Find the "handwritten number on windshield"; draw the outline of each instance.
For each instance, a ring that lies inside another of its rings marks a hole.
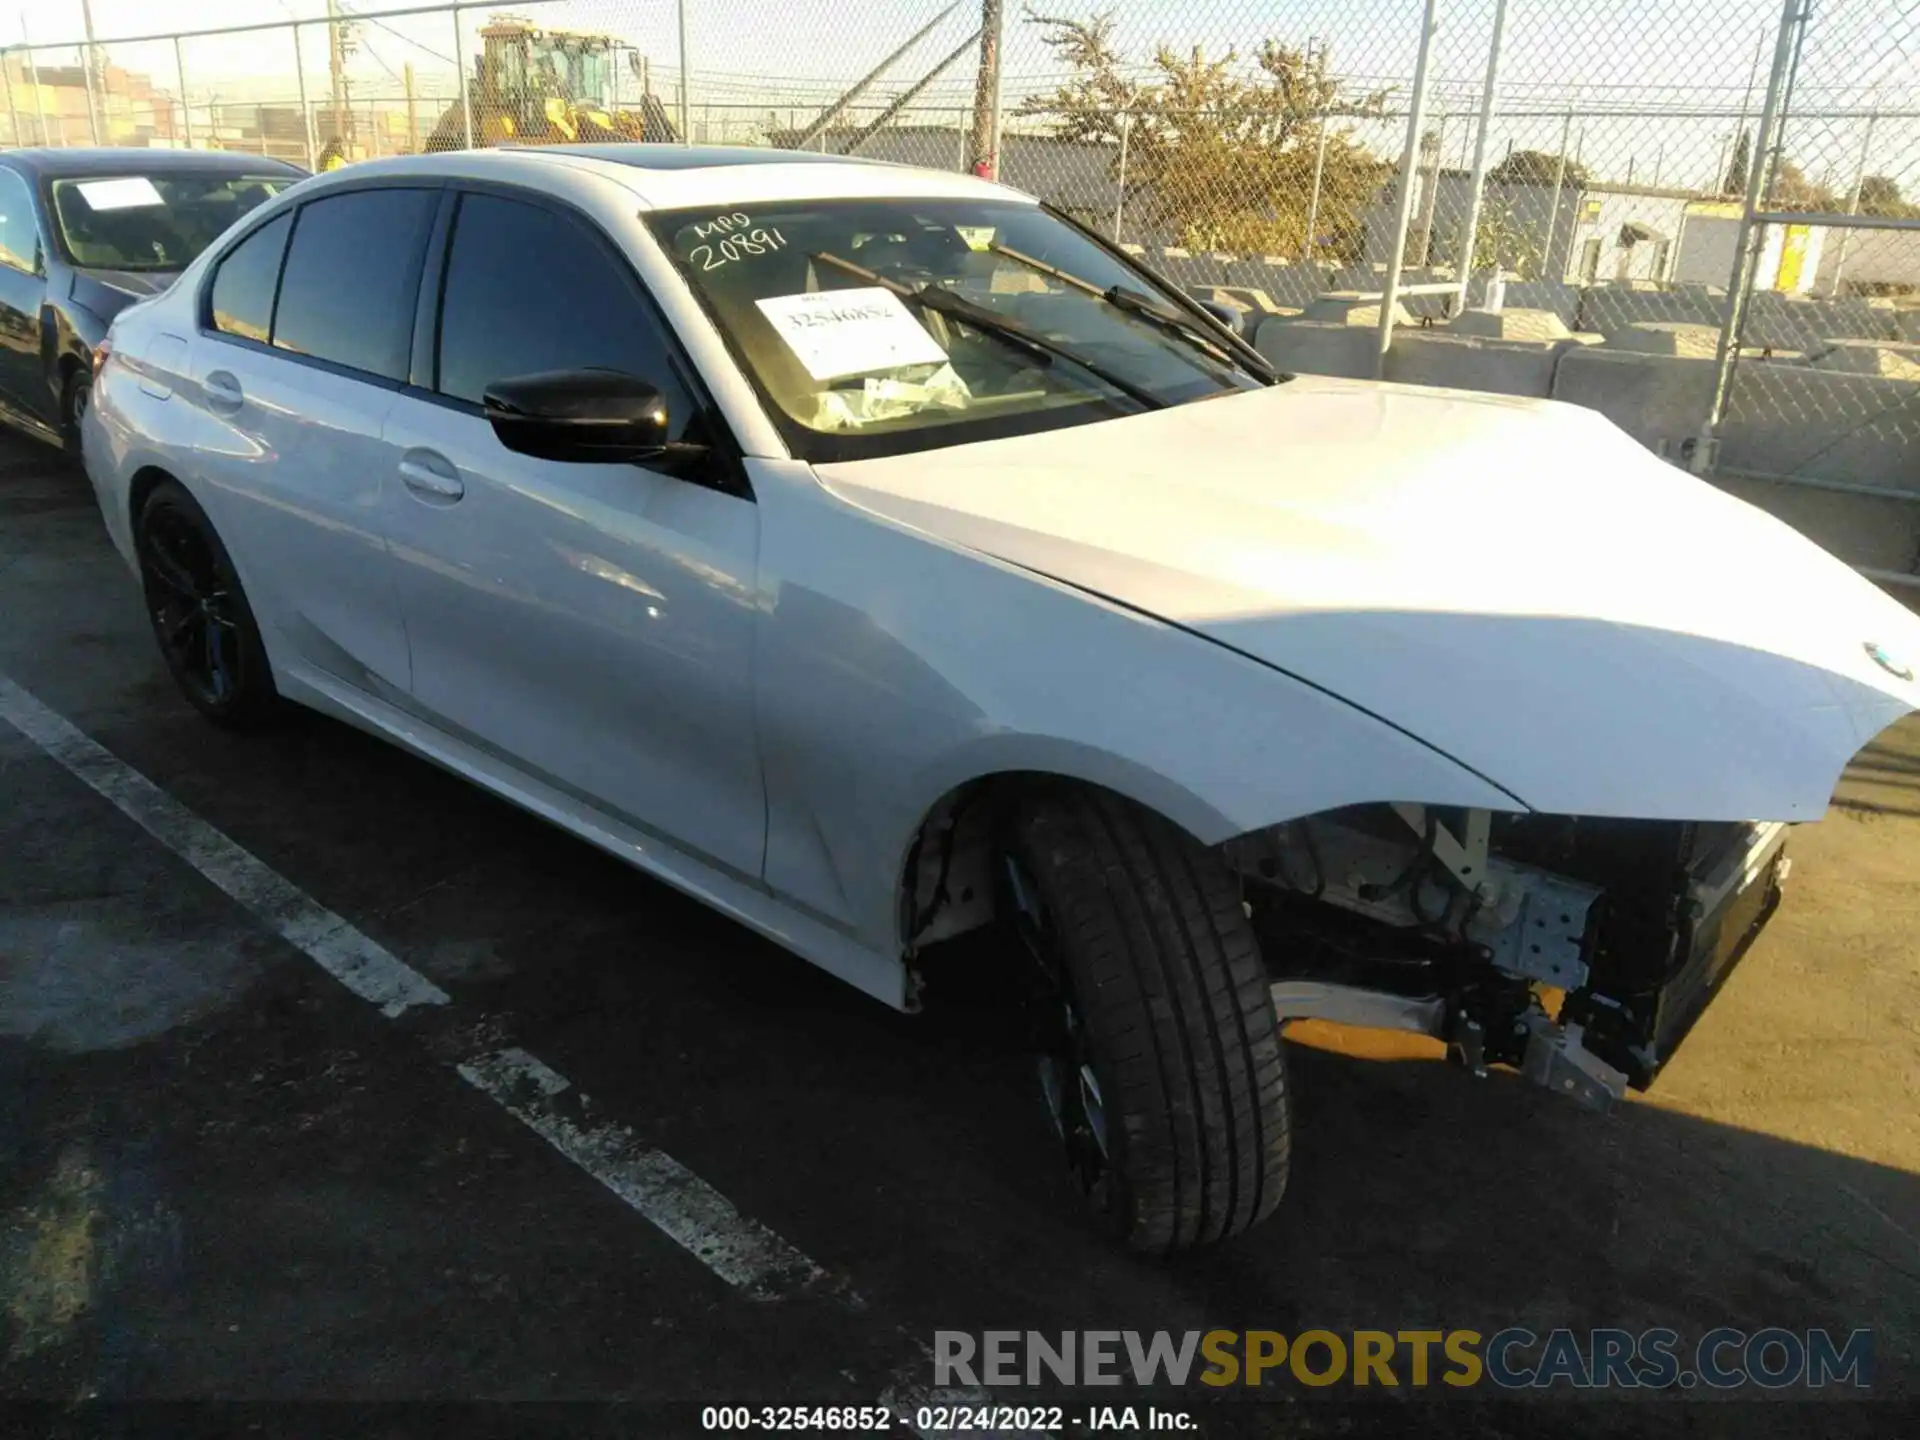
[[[719,269],[731,262],[780,250],[787,244],[779,229],[756,227],[738,229],[713,243],[694,245],[688,254],[688,260],[704,271]],[[713,233],[711,227],[695,227],[697,236],[704,228],[707,234]],[[739,221],[746,222],[746,216],[736,216]]]

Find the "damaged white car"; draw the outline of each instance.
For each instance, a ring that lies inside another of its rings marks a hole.
[[[1018,193],[972,178],[778,152],[618,146],[380,160],[312,179],[259,208],[158,298],[123,313],[102,356],[84,451],[112,535],[140,578],[162,651],[188,697],[217,722],[250,725],[297,701],[391,738],[682,888],[895,1007],[915,1008],[926,947],[992,925],[1020,952],[1043,1034],[1039,1094],[1093,1213],[1131,1246],[1164,1252],[1244,1231],[1280,1201],[1290,1154],[1281,1026],[1307,1015],[1432,1033],[1468,1066],[1508,1065],[1592,1105],[1651,1082],[1778,901],[1787,825],[1819,819],[1849,758],[1919,701],[1920,619],[1783,524],[1656,460],[1599,415],[1558,404],[1279,375],[1209,314],[1096,236]]]

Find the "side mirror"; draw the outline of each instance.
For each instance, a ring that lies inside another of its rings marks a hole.
[[[668,451],[668,417],[664,399],[654,386],[633,376],[601,368],[541,372],[497,382],[485,388],[482,411],[503,445],[516,452],[554,461],[617,463],[658,457]]]
[[[1247,312],[1237,307],[1216,301],[1200,300],[1195,302],[1233,333],[1244,338],[1243,327]]]

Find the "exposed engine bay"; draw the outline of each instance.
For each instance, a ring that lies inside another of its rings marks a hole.
[[[1606,1108],[1630,1086],[1648,1087],[1777,905],[1786,870],[1784,823],[1699,824],[1430,809],[1414,805],[1369,805],[1293,821],[1226,842],[1224,853],[1241,876],[1268,947],[1279,1019],[1318,1018],[1420,1032],[1445,1040],[1451,1057],[1475,1071],[1503,1064],[1592,1108]]]

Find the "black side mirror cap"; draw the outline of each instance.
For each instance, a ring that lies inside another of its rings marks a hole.
[[[1235,335],[1246,338],[1244,324],[1249,312],[1240,308],[1220,302],[1205,300],[1199,300],[1195,302]]]
[[[503,446],[516,452],[548,460],[581,463],[620,463],[658,458],[669,451],[667,405],[659,390],[647,381],[616,371],[595,368],[541,372],[495,382],[484,391],[483,412]]]

